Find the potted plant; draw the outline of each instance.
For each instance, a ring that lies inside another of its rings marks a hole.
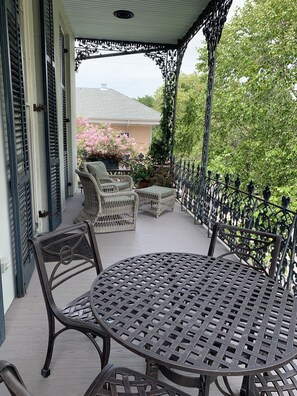
[[[132,158],[136,156],[138,151],[136,142],[133,138],[129,138],[126,134],[113,128],[106,124],[101,124],[101,125],[89,123],[88,118],[78,118],[76,123],[77,129],[77,147],[78,165],[80,168],[82,161],[103,161],[108,169],[118,169],[120,163],[128,156]]]
[[[152,184],[150,180],[152,178],[154,171],[154,167],[150,159],[146,158],[148,159],[139,160],[135,160],[130,162],[130,168],[131,172],[130,174],[133,180],[135,187],[140,188],[149,187],[147,186],[152,185]]]

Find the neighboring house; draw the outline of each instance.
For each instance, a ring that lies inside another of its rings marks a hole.
[[[112,89],[108,89],[103,83],[101,88],[76,88],[76,113],[78,117],[80,116],[88,118],[91,123],[106,123],[119,130],[128,134],[130,138],[134,138],[137,144],[141,147],[142,151],[145,151],[151,141],[153,127],[159,124],[161,115],[156,110],[144,105],[136,100],[131,98]]]

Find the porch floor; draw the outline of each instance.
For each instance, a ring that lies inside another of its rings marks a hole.
[[[87,338],[74,331],[68,331],[57,338],[51,365],[51,374],[46,380],[39,374],[44,361],[47,342],[47,321],[45,307],[37,274],[35,270],[25,297],[20,299],[15,299],[5,315],[6,338],[0,349],[0,359],[9,361],[16,365],[20,372],[29,391],[35,396],[82,396],[100,370],[98,356],[94,348]],[[105,268],[122,258],[144,253],[163,251],[179,251],[206,254],[210,240],[207,236],[207,229],[200,225],[194,225],[193,218],[176,203],[173,212],[165,212],[158,219],[150,214],[140,211],[138,216],[136,231],[122,232],[96,235],[102,261]],[[110,361],[116,364],[145,372],[145,364],[144,359],[128,351],[113,341]],[[73,224],[73,219],[81,209],[83,195],[79,190],[75,195],[67,200],[67,207],[63,214],[63,221],[60,228]],[[186,392],[196,395],[198,390],[185,388]],[[220,394],[214,386],[210,394],[216,396]],[[4,396],[8,395],[1,385],[0,394]],[[234,387],[240,383],[240,378],[234,378]]]

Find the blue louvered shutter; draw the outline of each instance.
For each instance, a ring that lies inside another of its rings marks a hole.
[[[54,47],[54,35],[53,12],[53,7],[52,0],[40,0],[42,36],[43,58],[44,82],[44,102],[46,106],[45,117],[46,150],[47,160],[48,199],[49,219],[49,227],[52,232],[61,222],[61,196],[60,173],[59,141],[58,136],[57,102],[56,87],[56,71]]]
[[[3,84],[5,100],[5,106],[6,124],[4,140],[8,186],[9,212],[12,246],[13,263],[16,282],[16,292],[18,297],[23,296],[29,283],[34,267],[33,260],[28,247],[28,239],[32,237],[33,229],[29,153],[27,127],[22,56],[19,8],[18,0],[6,0],[2,3],[1,14],[2,25],[1,38],[1,45],[3,76]]]

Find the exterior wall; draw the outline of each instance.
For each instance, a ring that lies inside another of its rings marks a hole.
[[[116,129],[121,131],[124,132],[129,133],[129,137],[134,138],[136,142],[139,146],[141,151],[144,153],[146,153],[148,149],[149,144],[151,143],[152,133],[152,126],[148,125],[129,125],[121,124],[123,125],[115,124],[111,124],[113,123],[109,124]]]
[[[5,159],[3,135],[3,130],[5,126],[3,122],[3,116],[2,111],[4,102],[2,94],[3,93],[1,75],[0,77],[0,90],[1,94],[0,98],[1,102],[0,111],[0,186],[1,184],[0,195],[1,208],[0,215],[1,228],[0,249],[0,257],[1,261],[5,258],[11,263],[12,261],[12,256],[10,232],[9,213],[7,184],[7,177]],[[13,274],[13,267],[11,264],[7,270],[2,274],[0,270],[0,276],[2,277],[3,299],[4,313],[6,312],[13,299],[15,294]]]
[[[46,162],[45,164],[44,145],[45,145],[44,134],[44,121],[43,112],[37,112],[33,111],[33,104],[43,104],[43,85],[41,63],[41,53],[40,42],[41,38],[40,31],[40,26],[39,7],[38,0],[23,0],[21,4],[23,25],[22,27],[24,39],[23,40],[24,67],[25,77],[24,75],[25,86],[28,135],[29,135],[29,146],[31,177],[32,209],[36,233],[48,229],[48,222],[47,218],[38,218],[38,210],[43,211],[47,206]]]
[[[24,50],[27,111],[29,123],[31,163],[31,175],[33,210],[33,215],[35,219],[36,232],[41,232],[48,231],[48,217],[38,218],[38,212],[47,211],[48,207],[46,167],[45,145],[44,122],[44,112],[33,112],[33,104],[43,104],[43,77],[41,47],[40,19],[39,0],[23,0],[22,4],[23,16]],[[65,37],[69,50],[68,55],[66,84],[69,98],[75,91],[74,52],[74,38],[63,11],[60,1],[54,1],[54,24],[55,30],[54,34],[55,46],[56,76],[57,107],[58,115],[59,142],[60,156],[61,182],[61,191],[62,209],[65,209],[64,173],[63,172],[64,161],[63,154],[63,129],[62,106],[60,64],[59,41],[59,26],[62,26]],[[68,116],[72,122],[68,124],[69,132],[69,170],[71,174],[69,179],[72,183],[71,194],[75,188],[74,177],[73,177],[75,165],[73,166],[75,147],[75,139],[71,139],[71,131],[75,130],[75,108],[72,101],[68,105]]]
[[[60,137],[59,142],[60,160],[62,196],[62,209],[65,210],[64,174],[63,169],[64,164],[63,151],[63,137],[62,133],[63,129],[62,98],[61,89],[61,77],[60,73],[61,67],[61,61],[59,51],[59,28],[61,25],[65,38],[65,47],[68,51],[66,55],[66,94],[68,99],[67,108],[67,116],[71,122],[67,124],[68,140],[68,146],[69,176],[69,180],[72,185],[69,192],[71,196],[75,192],[77,185],[75,174],[74,171],[76,167],[76,142],[75,135],[72,134],[72,131],[76,131],[75,118],[76,120],[75,95],[76,90],[75,83],[75,70],[74,61],[75,57],[74,50],[74,46],[75,40],[62,6],[60,1],[53,1],[54,10],[55,42],[56,75],[57,89],[57,106]]]
[[[148,150],[148,148],[151,142],[152,136],[152,130],[153,126],[151,125],[136,125],[124,123],[119,123],[107,122],[110,126],[122,132],[128,133],[130,138],[134,138],[142,153],[145,154]],[[90,119],[90,122],[97,123],[96,120],[94,120]]]
[[[39,218],[38,212],[48,210],[46,161],[45,148],[45,138],[44,113],[32,110],[34,105],[43,104],[43,77],[41,45],[40,20],[39,0],[20,0],[21,29],[23,49],[24,77],[26,100],[26,108],[31,179],[33,224],[34,233],[49,231],[48,217]],[[63,179],[64,160],[63,155],[63,126],[59,42],[59,26],[62,26],[68,50],[66,65],[66,75],[67,95],[69,99],[67,106],[67,116],[71,121],[68,125],[69,130],[68,149],[69,171],[69,180],[72,184],[70,191],[70,196],[76,188],[76,179],[73,174],[76,166],[76,157],[75,136],[72,137],[72,133],[75,129],[75,83],[74,60],[74,37],[64,13],[60,1],[54,0],[53,4],[54,8],[55,48],[57,91],[57,101],[61,178],[62,208],[65,208],[65,195]],[[3,110],[4,100],[0,95],[1,104],[0,109],[0,182],[2,187],[0,193],[1,211],[0,215],[1,227],[0,250],[0,259],[6,258],[11,264],[12,248],[8,201],[7,180],[7,174],[4,151],[4,137],[5,119]],[[15,295],[15,285],[14,266],[10,265],[7,271],[2,274],[2,280],[4,311],[6,312]],[[2,84],[0,80],[0,91],[3,96]]]

